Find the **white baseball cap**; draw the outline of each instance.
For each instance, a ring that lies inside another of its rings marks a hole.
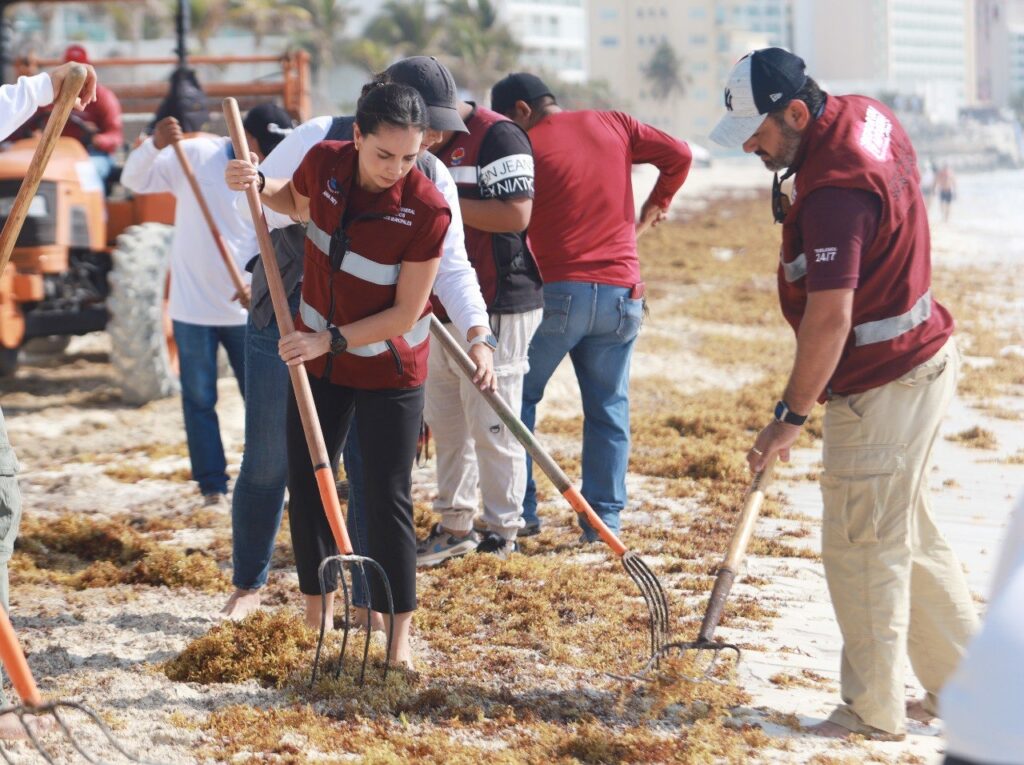
[[[710,139],[725,147],[739,147],[757,131],[767,114],[782,108],[797,94],[807,81],[804,60],[781,48],[767,48],[750,52],[740,59],[731,72],[724,90],[724,101],[727,112],[710,133]]]

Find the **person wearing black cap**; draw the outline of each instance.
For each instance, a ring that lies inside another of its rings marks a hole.
[[[287,476],[284,444],[285,409],[282,403],[287,397],[289,384],[286,369],[277,354],[278,335],[261,262],[255,261],[252,306],[246,338],[247,369],[254,370],[247,387],[246,446],[232,504],[234,591],[221,613],[236,620],[260,607],[260,591],[268,576],[274,543],[282,516]],[[420,170],[428,174],[452,210],[452,222],[447,231],[434,291],[452,319],[458,335],[468,343],[477,337],[489,335],[488,314],[474,270],[468,260],[455,183],[446,168],[425,150],[446,131],[466,131],[458,112],[455,84],[446,67],[432,57],[414,57],[397,62],[362,89],[364,94],[381,83],[394,81],[417,89],[427,106],[430,125],[421,145]],[[323,140],[352,140],[354,117],[315,117],[295,129],[259,166],[264,178],[291,178],[309,151]],[[287,217],[265,207],[286,292],[296,313],[302,279],[305,230]],[[358,414],[354,418],[343,453],[348,486],[347,526],[357,552],[367,549]],[[475,342],[468,352],[477,366],[477,385],[493,385],[493,350],[485,343]],[[370,620],[365,582],[355,575],[352,600],[360,624]],[[241,190],[252,172],[247,163],[229,163],[224,176],[230,189]],[[307,616],[311,624],[320,624],[320,598],[309,600]],[[235,208],[241,220],[251,226],[251,218],[244,196],[239,193]],[[378,613],[373,619],[376,626],[383,624]],[[297,231],[297,246],[290,233]]]
[[[534,191],[534,162],[531,144],[524,130],[506,117],[474,103],[459,101],[456,107],[469,132],[446,131],[431,150],[447,166],[457,184],[468,252],[487,302],[491,332],[475,341],[491,344],[494,350],[497,391],[517,408],[522,399],[523,378],[528,367],[528,347],[544,312],[541,276],[526,242],[525,231],[532,211]],[[526,487],[526,454],[524,448],[459,370],[456,361],[444,353],[431,354],[424,415],[435,439],[438,487],[433,509],[442,517],[418,547],[418,564],[431,566],[472,551],[492,553],[504,558],[517,549],[517,535],[538,530],[523,528],[522,503]],[[442,306],[435,298],[435,310],[442,322],[451,322]],[[474,522],[480,503],[483,515]]]
[[[129,155],[120,178],[125,187],[138,194],[168,192],[176,197],[174,232],[171,248],[169,313],[179,354],[183,412],[193,477],[208,505],[225,505],[228,479],[217,414],[217,348],[223,344],[244,397],[245,387],[244,339],[248,294],[238,296],[187,178],[170,144],[178,141],[191,165],[225,245],[241,270],[258,249],[253,228],[242,224],[234,209],[235,194],[223,185],[223,173],[233,153],[229,138],[201,135],[185,139],[177,120],[170,116],[157,123],[154,133]],[[286,111],[271,103],[255,107],[245,119],[246,138],[252,151],[262,157],[281,140],[294,123]]]
[[[629,409],[629,371],[631,355],[643,318],[644,290],[635,240],[644,229],[663,220],[673,197],[687,176],[692,158],[688,145],[619,111],[563,111],[545,82],[530,73],[515,73],[496,83],[491,92],[491,107],[529,131],[535,157],[535,198],[527,237],[544,281],[544,317],[530,345],[522,399],[522,421],[533,429],[537,405],[552,374],[566,355],[570,355],[579,384],[585,420],[582,456],[582,493],[607,526],[617,532],[626,498],[625,478],[630,448]],[[661,171],[636,224],[631,179],[632,164],[651,163]],[[529,459],[528,479],[522,514],[527,527],[539,527],[536,491]],[[581,519],[585,541],[596,541],[596,531]]]
[[[724,90],[725,114],[710,135],[715,142],[756,154],[776,176],[772,196],[773,213],[783,229],[778,282],[782,312],[796,333],[797,349],[789,380],[771,418],[746,455],[751,469],[759,472],[776,456],[785,461],[816,401],[825,404],[822,484],[823,511],[822,559],[842,637],[841,693],[844,704],[811,730],[825,736],[847,736],[851,731],[876,739],[902,739],[907,714],[921,720],[937,715],[937,694],[955,668],[976,625],[976,613],[959,562],[933,521],[926,490],[933,443],[956,386],[960,358],[952,339],[953,317],[932,295],[929,229],[914,149],[892,112],[880,102],[861,96],[831,96],[820,89],[797,56],[775,47],[746,54],[734,67]],[[927,694],[922,701],[904,702],[905,652]],[[792,195],[782,193],[781,183],[794,176]]]

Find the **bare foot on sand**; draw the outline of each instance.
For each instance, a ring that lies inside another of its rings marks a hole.
[[[929,724],[936,719],[936,715],[932,714],[925,708],[924,701],[920,699],[907,701],[906,706],[906,716],[911,719],[924,724]]]
[[[855,734],[863,736],[869,740],[886,741],[901,741],[905,739],[905,734],[891,734],[881,730],[861,731],[856,732],[834,722],[828,720],[803,728],[804,732],[826,738],[843,739]]]
[[[227,603],[220,612],[223,617],[234,621],[238,621],[243,619],[250,614],[260,609],[261,602],[259,590],[251,590],[237,589],[230,597]]]
[[[56,727],[55,721],[49,716],[41,717],[25,713],[20,719],[13,711],[0,715],[0,740],[28,740],[30,737],[26,726],[30,727],[37,737],[52,732]]]
[[[385,626],[383,616],[380,612],[370,611],[366,608],[357,607],[353,609],[353,617],[352,622],[355,627],[365,629],[369,620],[369,624],[372,631],[377,632],[385,632]]]

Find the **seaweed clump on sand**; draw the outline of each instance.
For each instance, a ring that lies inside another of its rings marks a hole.
[[[69,513],[56,519],[32,517],[23,519],[11,566],[25,581],[54,583],[80,590],[129,584],[195,589],[205,591],[221,591],[228,581],[214,559],[202,552],[159,544],[143,535],[119,518],[96,519]]]
[[[253,679],[266,687],[284,687],[295,674],[310,668],[317,639],[317,633],[306,626],[301,619],[282,611],[273,612],[259,611],[240,621],[226,621],[214,627],[204,635],[194,640],[176,657],[163,665],[163,671],[169,679],[180,682],[210,683],[238,683]]]

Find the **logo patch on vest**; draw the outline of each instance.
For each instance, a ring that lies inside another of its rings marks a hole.
[[[466,152],[464,147],[458,147],[452,152],[450,161],[452,165],[458,165],[464,160],[466,156]]]
[[[332,177],[327,180],[327,189],[323,191],[323,196],[329,200],[333,205],[337,205],[338,201],[336,196],[340,191],[336,179]]]
[[[890,153],[891,134],[893,126],[890,120],[872,106],[868,106],[866,112],[859,139],[859,145],[870,156],[880,161],[886,161],[891,158]]]

